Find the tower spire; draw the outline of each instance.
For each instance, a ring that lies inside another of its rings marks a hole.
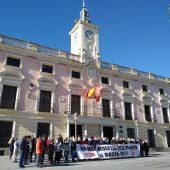
[[[91,22],[89,17],[89,13],[85,5],[85,0],[83,0],[83,7],[80,13],[80,20],[90,23]]]
[[[83,0],[83,8],[85,8],[85,0]]]

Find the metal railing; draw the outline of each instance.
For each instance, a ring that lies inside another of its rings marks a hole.
[[[132,117],[132,113],[131,112],[127,112],[126,114],[125,112],[125,120],[133,120]]]
[[[15,100],[15,98],[11,98],[11,99],[8,98],[4,99],[6,98],[1,98],[0,101],[0,108],[7,109],[15,109],[16,98]]]
[[[65,107],[65,111],[69,114],[74,114],[75,112],[79,115],[83,115],[97,117],[110,117],[111,119],[111,114],[109,113],[103,113],[103,111],[102,106],[98,105],[100,106],[91,107],[93,106],[82,106],[70,105],[66,105]]]
[[[145,112],[145,121],[150,122],[152,122],[152,119],[151,114],[146,114]]]
[[[80,62],[80,57],[79,55],[75,55],[64,51],[48,47],[37,44],[30,42],[25,41],[9,37],[2,35],[0,35],[0,43],[14,46],[16,47],[23,48],[35,51],[49,55],[58,56],[56,57],[72,60],[70,61]],[[156,75],[151,73],[140,71],[139,70],[113,64],[109,63],[110,62],[101,61],[101,67],[102,69],[113,70],[121,73],[128,74],[136,75],[136,76],[145,78],[152,79],[165,82],[170,82],[170,78],[168,78]]]
[[[30,42],[17,39],[5,36],[0,34],[0,43],[8,45],[11,45],[17,47],[31,50],[36,51],[40,53],[46,54],[49,55],[57,56],[58,57],[67,59],[72,60],[79,62],[80,62],[80,57],[79,55],[75,55],[64,51],[53,48],[48,47],[34,43]]]

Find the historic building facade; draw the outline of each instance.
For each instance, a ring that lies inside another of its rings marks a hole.
[[[13,38],[0,35],[0,147],[1,153],[7,145],[7,142],[11,136],[18,137],[25,135],[34,134],[37,136],[44,134],[55,137],[58,133],[64,136],[73,136],[77,130],[77,135],[117,137],[126,137],[141,138],[149,140],[150,147],[170,147],[170,78],[163,77],[133,69],[101,61],[100,57],[99,42],[99,27],[90,22],[88,11],[84,4],[80,14],[80,19],[77,20],[73,28],[70,32],[71,42],[71,53],[61,51],[40,45]],[[102,95],[98,103],[94,97],[89,98],[84,96],[85,89],[94,87],[95,86],[102,86]]]

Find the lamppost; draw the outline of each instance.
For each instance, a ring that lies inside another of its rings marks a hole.
[[[77,139],[77,123],[78,115],[75,111],[74,117],[75,125],[75,139]]]

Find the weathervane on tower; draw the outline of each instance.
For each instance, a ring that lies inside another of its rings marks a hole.
[[[90,23],[91,22],[89,17],[89,13],[85,5],[85,0],[83,0],[83,7],[80,13],[80,20]]]

